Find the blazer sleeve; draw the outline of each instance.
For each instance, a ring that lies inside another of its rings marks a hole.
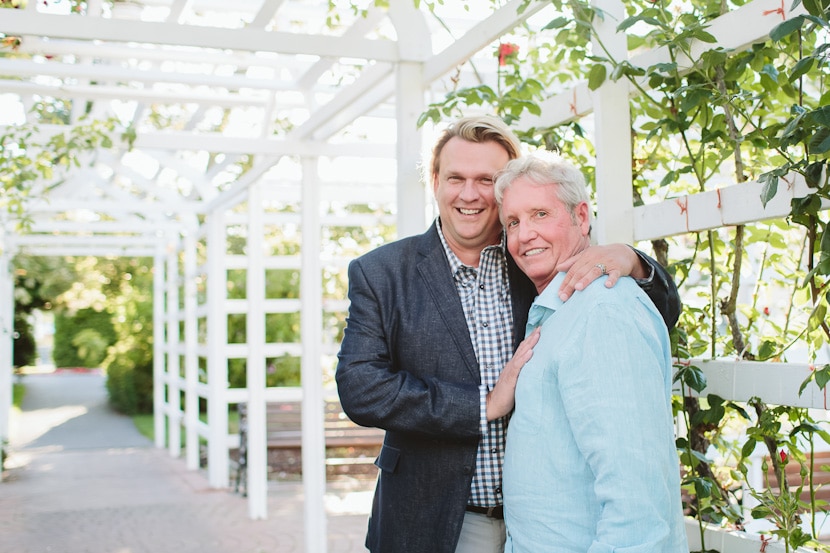
[[[379,273],[371,263],[364,264],[358,259],[349,264],[349,314],[338,358],[336,380],[341,403],[346,414],[357,424],[425,436],[458,439],[478,439],[480,435],[480,397],[478,383],[468,377],[456,345],[450,338],[441,319],[426,298],[407,297],[405,290],[410,286],[388,281],[401,274]]]
[[[674,327],[678,319],[682,306],[677,288],[670,274],[661,264],[640,250],[633,248],[640,258],[654,269],[653,278],[646,280],[635,280],[638,284],[649,297],[661,315],[669,332]]]

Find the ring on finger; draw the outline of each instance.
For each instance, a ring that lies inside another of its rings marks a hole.
[[[607,270],[605,265],[601,263],[598,263],[594,266],[600,269],[600,274],[603,275],[608,275]]]

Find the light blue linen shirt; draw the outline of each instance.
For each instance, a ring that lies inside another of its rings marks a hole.
[[[505,517],[508,533],[505,553],[688,553],[680,494],[679,462],[675,447],[671,400],[672,369],[669,336],[658,310],[630,277],[621,278],[613,288],[605,289],[603,276],[564,303],[556,295],[564,275],[560,272],[535,301],[530,310],[528,331],[541,324],[541,337],[530,360],[520,374],[516,390],[516,407],[508,428],[504,476]]]

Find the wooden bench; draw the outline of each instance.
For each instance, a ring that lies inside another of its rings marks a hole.
[[[341,467],[341,471],[348,472],[349,467],[360,465],[372,465],[383,441],[384,430],[359,426],[348,418],[337,400],[327,400],[325,404],[324,419],[324,430],[327,467]],[[300,456],[302,442],[302,406],[300,402],[266,402],[266,441],[268,450],[296,451]],[[248,441],[247,406],[244,402],[237,405],[239,417],[239,431],[240,443],[238,454],[235,484],[235,490],[246,495],[247,455]],[[355,454],[355,450],[360,450],[361,454]]]

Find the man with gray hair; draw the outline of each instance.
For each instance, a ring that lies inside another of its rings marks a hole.
[[[669,336],[661,315],[631,277],[622,277],[611,290],[602,286],[604,275],[563,303],[556,292],[564,276],[557,268],[563,260],[579,254],[590,246],[591,208],[582,172],[556,156],[541,152],[509,162],[497,178],[495,192],[511,256],[539,292],[528,314],[527,334],[542,331],[531,358],[523,367],[515,388],[515,408],[508,431],[503,476],[507,538],[505,553],[609,553],[616,550],[631,553],[688,553],[680,493],[679,462],[675,447],[671,398],[672,364]]]

